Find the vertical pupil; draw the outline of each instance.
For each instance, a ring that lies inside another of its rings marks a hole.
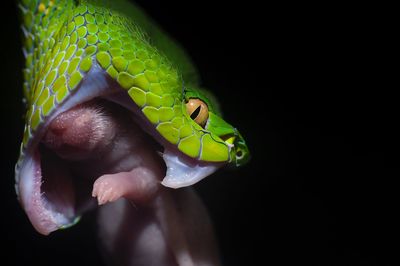
[[[196,118],[199,114],[201,109],[201,105],[199,105],[192,113],[190,116],[192,120],[195,120]]]

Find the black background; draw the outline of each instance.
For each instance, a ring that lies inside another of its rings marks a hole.
[[[213,219],[225,265],[285,265],[304,263],[308,265],[399,265],[398,252],[398,204],[399,150],[400,146],[398,124],[399,119],[398,88],[398,64],[393,47],[398,30],[393,31],[394,19],[390,11],[391,7],[335,5],[262,5],[252,1],[216,5],[214,1],[206,1],[178,3],[174,1],[138,1],[154,19],[189,51],[202,76],[204,85],[214,91],[222,104],[226,120],[237,126],[245,137],[254,157],[248,165],[236,171],[222,170],[196,185],[208,208]],[[2,205],[1,216],[1,265],[101,265],[94,224],[94,214],[88,214],[76,227],[44,237],[35,232],[16,200],[13,188],[13,168],[18,154],[23,125],[21,97],[22,78],[21,71],[23,64],[19,31],[15,7],[10,0],[2,3],[1,78],[1,177],[0,181]]]

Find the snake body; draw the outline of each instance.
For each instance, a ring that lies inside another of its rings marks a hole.
[[[182,48],[171,39],[149,19],[144,14],[140,9],[128,1],[118,0],[108,1],[96,0],[20,0],[19,7],[21,15],[25,62],[23,87],[26,106],[25,126],[19,159],[16,166],[16,186],[18,194],[31,192],[21,184],[36,182],[29,179],[35,169],[34,162],[40,140],[50,122],[59,114],[83,102],[99,97],[114,101],[130,109],[137,114],[139,122],[168,150],[174,149],[180,153],[178,160],[190,161],[189,166],[195,169],[209,169],[208,166],[229,163],[239,167],[249,159],[249,153],[245,142],[239,131],[221,117],[217,104],[213,96],[201,87],[196,70]],[[192,99],[200,99],[207,107],[207,119],[199,124],[187,110],[187,103]],[[163,182],[165,186],[178,187],[193,184],[199,180],[200,176],[188,181],[175,179],[178,172],[170,172],[168,182]],[[201,178],[211,173],[214,168],[201,172]]]

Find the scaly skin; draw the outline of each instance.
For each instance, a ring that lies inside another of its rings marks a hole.
[[[20,156],[16,166],[16,183],[17,191],[31,186],[19,185],[21,179],[30,171],[30,176],[35,174],[35,168],[30,164],[39,158],[34,154],[46,129],[54,117],[74,106],[73,98],[82,93],[84,83],[96,83],[96,72],[106,73],[110,87],[116,87],[125,94],[141,115],[143,128],[152,128],[163,146],[180,151],[181,157],[187,157],[201,164],[228,163],[239,166],[245,163],[249,157],[248,149],[240,133],[232,126],[221,118],[216,102],[210,93],[200,88],[198,77],[194,67],[179,45],[172,41],[146,17],[141,10],[124,0],[21,0],[19,5],[21,14],[24,45],[23,49],[26,61],[24,72],[24,96],[27,107],[25,127]],[[208,107],[208,118],[205,124],[200,125],[193,120],[186,109],[186,103],[193,98],[201,99]],[[176,187],[189,185],[200,180],[194,177],[193,181],[162,183],[167,186]],[[86,94],[93,98],[98,97],[89,90]],[[204,170],[203,177],[215,170]],[[25,195],[33,192],[27,189]],[[110,95],[115,92],[110,90]]]
[[[148,22],[137,8],[122,1],[87,1],[57,0],[44,1],[24,0],[20,5],[23,18],[23,31],[25,36],[24,49],[26,60],[24,91],[28,109],[22,148],[22,155],[36,133],[49,116],[72,94],[78,89],[81,81],[96,62],[126,91],[163,138],[175,146],[186,155],[203,161],[216,162],[232,161],[239,165],[247,160],[248,152],[245,144],[238,131],[219,117],[212,103],[199,88],[194,68],[177,45],[172,42],[163,33]],[[210,118],[204,129],[190,119],[185,108],[185,100],[194,96],[204,100],[210,108]],[[142,29],[146,29],[152,37],[151,41]],[[160,52],[159,48],[167,48]],[[240,149],[240,156],[236,155]]]

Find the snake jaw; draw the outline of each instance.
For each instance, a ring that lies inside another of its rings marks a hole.
[[[67,227],[76,223],[77,219],[75,211],[72,207],[72,205],[64,204],[62,212],[55,210],[51,205],[48,199],[43,194],[41,187],[43,183],[42,177],[41,160],[40,152],[35,151],[31,158],[27,158],[21,170],[21,179],[17,186],[20,202],[28,216],[32,224],[40,234],[47,235],[56,230]]]
[[[166,175],[161,183],[163,185],[167,187],[174,188],[179,188],[192,185],[215,172],[219,168],[224,164],[218,163],[203,163],[199,161],[195,161],[180,155],[174,152],[169,150],[165,150],[163,154],[163,158],[165,162],[167,169]]]
[[[47,118],[33,136],[16,167],[17,194],[18,194],[22,205],[35,229],[42,234],[47,235],[56,230],[67,227],[76,223],[78,217],[93,206],[94,201],[86,197],[91,184],[80,178],[69,178],[67,169],[62,168],[64,164],[58,160],[52,161],[56,156],[48,152],[53,148],[57,149],[57,139],[53,140],[51,134],[47,135],[50,124],[63,113],[71,110],[77,106],[97,99],[116,104],[130,112],[131,118],[139,124],[144,133],[164,147],[163,157],[167,171],[161,184],[167,187],[176,188],[192,185],[214,172],[226,163],[203,162],[185,155],[161,137],[132,101],[126,92],[107,76],[105,72],[95,63],[89,72],[83,79],[76,91],[69,98],[59,105],[56,111]],[[79,139],[68,138],[73,141],[85,140],[84,135],[79,135]],[[42,149],[43,145],[47,147]]]

